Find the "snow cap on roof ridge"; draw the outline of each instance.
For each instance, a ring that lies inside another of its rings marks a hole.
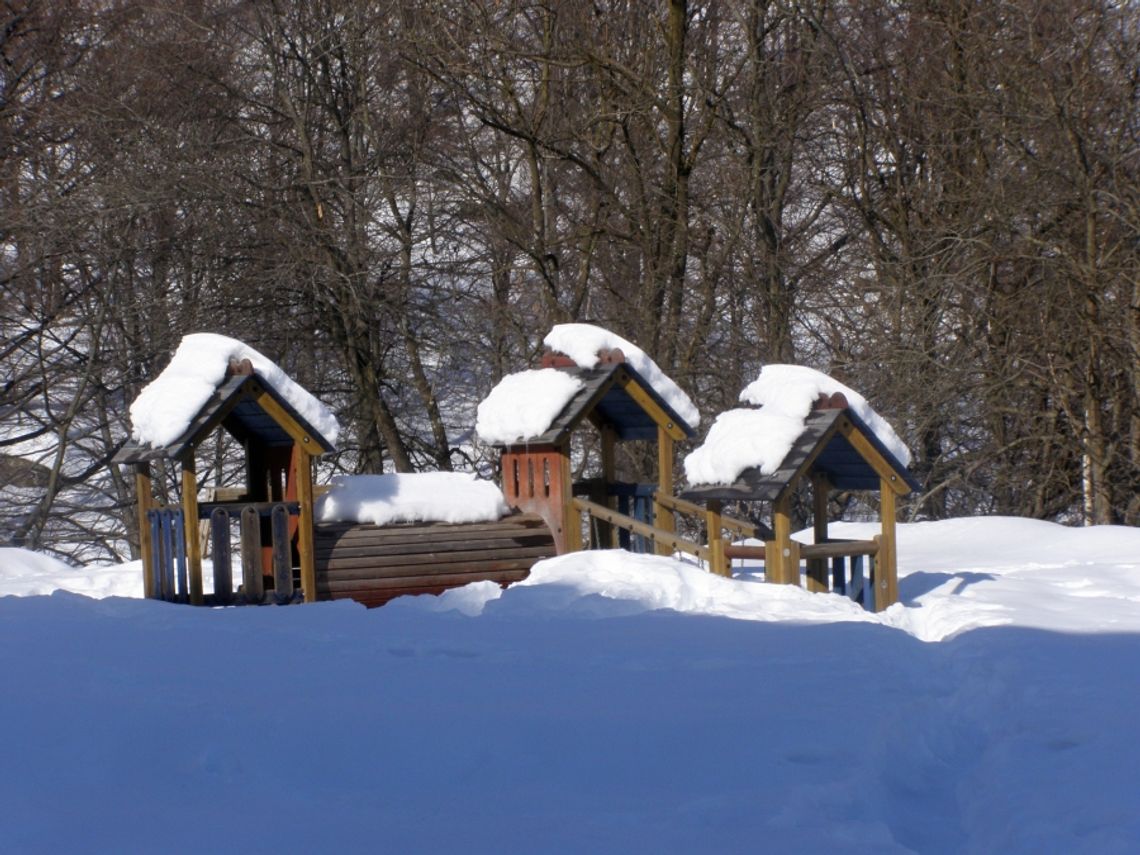
[[[642,350],[635,344],[610,331],[592,324],[582,323],[565,323],[554,326],[544,339],[544,345],[570,358],[580,367],[589,369],[598,366],[600,353],[617,349],[623,353],[625,360],[654,390],[684,422],[694,429],[700,424],[700,412],[688,395]]]
[[[280,395],[290,406],[331,444],[335,445],[340,429],[337,419],[325,405],[293,380],[269,358],[239,340],[213,333],[195,333],[183,337],[169,364],[136,398],[130,407],[133,441],[158,448],[170,445],[185,433],[191,422],[225,379],[230,361],[249,360],[255,372]]]

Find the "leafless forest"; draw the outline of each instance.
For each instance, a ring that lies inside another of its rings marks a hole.
[[[695,398],[709,425],[766,362],[798,362],[822,369],[866,394],[909,443],[924,493],[903,510],[912,519],[992,512],[1074,522],[1140,524],[1140,6],[1103,0],[921,0],[911,3],[824,0],[440,0],[431,3],[370,0],[0,0],[0,541],[84,559],[126,557],[132,487],[108,461],[129,435],[127,405],[189,331],[223,332],[251,343],[336,408],[346,431],[333,467],[353,471],[473,468],[487,459],[470,437],[474,406],[501,375],[534,364],[544,332],[555,322],[589,319],[638,343]]]

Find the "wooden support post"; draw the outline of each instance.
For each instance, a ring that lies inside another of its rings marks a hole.
[[[836,593],[846,594],[847,590],[846,557],[841,556],[834,556],[831,561],[832,583],[832,591]]]
[[[189,574],[190,602],[194,605],[204,604],[201,549],[198,520],[197,485],[193,448],[182,458],[182,504],[186,551]]]
[[[883,477],[880,488],[881,520],[882,529],[879,553],[876,557],[876,592],[875,599],[876,611],[881,611],[898,601],[896,522],[896,496],[889,481]]]
[[[615,508],[615,497],[609,495],[609,487],[616,481],[616,436],[613,426],[606,424],[600,428],[601,446],[601,464],[604,495],[600,497],[600,502],[610,508]],[[618,548],[618,529],[607,523],[599,523],[600,544],[606,548]]]
[[[284,504],[276,504],[270,514],[273,561],[274,601],[279,605],[285,605],[291,602],[294,590],[291,539],[289,534],[290,522],[288,510]]]
[[[828,537],[828,499],[829,485],[824,473],[815,472],[812,476],[814,541],[818,544],[826,543]],[[810,592],[825,592],[829,591],[827,559],[823,558],[808,558],[807,563],[807,587]]]
[[[851,567],[851,577],[846,592],[849,598],[858,602],[865,603],[867,596],[865,590],[864,556],[856,555],[850,557]],[[871,564],[871,557],[867,555],[867,564]]]
[[[190,601],[187,574],[186,513],[180,510],[173,514],[172,532],[173,546],[172,552],[175,581],[173,588],[175,602],[186,603]]]
[[[706,516],[706,525],[709,550],[710,550],[709,567],[710,571],[718,575],[731,577],[731,570],[730,563],[725,553],[726,542],[722,535],[722,520],[721,516],[722,504],[719,499],[711,499],[707,501]]]
[[[557,466],[558,475],[556,484],[552,484],[552,491],[557,490],[559,494],[558,501],[561,513],[562,538],[567,552],[579,551],[583,548],[581,526],[581,515],[574,507],[569,447],[568,443],[560,448],[557,457],[551,464]]]
[[[305,602],[309,603],[317,601],[314,543],[314,498],[312,482],[312,459],[305,449],[299,447],[294,455],[297,496],[299,511],[297,527],[297,546],[300,569],[300,580]]]
[[[137,506],[137,519],[140,557],[142,561],[144,597],[149,599],[155,597],[153,573],[153,562],[154,546],[151,533],[151,524],[147,515],[153,506],[151,469],[149,463],[138,463],[135,467],[135,479]]]
[[[774,503],[773,524],[774,539],[767,551],[765,562],[769,580],[777,583],[799,585],[798,549],[795,550],[795,563],[792,563],[793,543],[791,539],[791,493],[785,490]],[[772,570],[767,569],[771,564]]]
[[[658,481],[657,492],[671,498],[673,494],[674,480],[673,472],[674,460],[674,441],[664,426],[658,426]],[[671,533],[675,532],[675,520],[671,509],[655,500],[653,525],[657,528]],[[672,551],[667,544],[656,542],[654,551],[660,555],[670,555]]]
[[[176,560],[173,531],[176,513],[164,509],[157,514],[159,522],[159,537],[161,544],[161,565],[156,584],[159,599],[170,602],[176,600],[175,567]]]

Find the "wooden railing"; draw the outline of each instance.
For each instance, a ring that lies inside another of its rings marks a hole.
[[[720,514],[718,506],[704,507],[673,496],[664,496],[655,492],[650,497],[653,503],[672,513],[690,514],[700,519],[707,533],[709,544],[700,544],[676,534],[675,526],[665,527],[640,520],[588,499],[573,498],[573,510],[580,514],[587,514],[590,519],[650,541],[658,552],[681,552],[707,564],[710,570],[721,576],[732,575],[724,553],[725,541],[722,533],[726,530],[739,537],[754,537],[759,534],[755,524]],[[571,526],[571,537],[579,536],[575,526]],[[609,540],[603,537],[604,543],[609,544]]]
[[[719,507],[711,503],[707,508],[675,497],[656,495],[652,498],[660,506],[673,512],[703,517],[709,543],[695,543],[667,529],[624,514],[600,503],[577,497],[573,499],[574,511],[602,524],[648,540],[662,551],[688,554],[707,564],[711,571],[726,576],[731,575],[731,560],[748,559],[763,561],[766,580],[799,585],[803,570],[808,590],[843,594],[875,611],[877,598],[886,594],[877,590],[876,560],[881,548],[880,539],[853,541],[832,540],[817,544],[801,544],[793,540],[781,548],[771,539],[763,545],[734,545],[722,534],[727,531],[730,536],[753,538],[765,533],[754,524],[719,513]],[[611,540],[605,535],[601,541],[609,546]]]
[[[671,496],[655,495],[657,503],[673,511],[700,517],[707,517],[708,509],[701,505]],[[760,530],[756,524],[719,513],[720,527],[740,537],[755,537],[760,536]]]
[[[292,550],[292,536],[299,510],[298,502],[222,503],[199,504],[199,518],[209,521],[214,577],[213,603],[220,605],[232,604],[240,600],[248,605],[270,602],[282,605],[300,601],[300,593],[295,584]],[[267,517],[269,522],[273,590],[267,594],[264,581],[262,555],[262,520]],[[231,521],[236,521],[239,528],[239,547],[242,583],[238,591],[234,591]]]
[[[878,573],[878,559],[884,548],[881,535],[869,540],[829,540],[816,544],[802,544],[788,539],[778,545],[772,532],[751,522],[721,514],[719,502],[711,501],[705,506],[667,495],[637,493],[643,498],[649,497],[660,510],[699,518],[708,540],[707,544],[696,543],[678,534],[660,520],[648,521],[636,518],[592,499],[576,497],[572,500],[575,521],[568,521],[567,528],[571,550],[582,548],[580,516],[586,514],[591,545],[613,546],[620,542],[623,546],[635,537],[650,542],[659,554],[683,553],[697,558],[716,574],[732,576],[732,560],[747,559],[762,561],[766,581],[798,585],[805,584],[809,591],[841,593],[874,611],[890,605],[889,572]],[[611,486],[597,482],[580,482],[575,488],[592,496],[600,496],[605,485],[610,495],[618,495]],[[764,545],[736,545],[732,539],[764,539]],[[616,485],[618,489],[635,485]]]
[[[681,537],[674,532],[663,529],[622,514],[604,505],[580,498],[573,498],[573,506],[576,512],[588,514],[592,518],[649,539],[656,545],[672,551],[680,551],[707,562],[712,558],[710,548],[693,542]]]
[[[803,544],[793,541],[785,550],[788,554],[780,556],[775,555],[776,545],[770,541],[763,545],[726,545],[724,552],[728,560],[739,559],[761,560],[765,562],[765,572],[769,580],[799,584],[800,564],[804,562],[808,591],[841,593],[862,604],[871,611],[875,609],[877,592],[875,559],[880,551],[880,539],[876,536],[874,540],[864,541],[831,540],[818,544]]]
[[[268,602],[283,604],[300,601],[295,582],[292,555],[292,538],[299,512],[298,502],[204,502],[197,505],[201,527],[194,534],[210,541],[213,561],[214,593],[203,601],[210,605],[257,604]],[[146,568],[153,598],[173,602],[186,603],[191,601],[184,511],[182,507],[161,507],[147,511],[151,541],[150,566]],[[273,573],[273,588],[266,594],[263,573],[262,526],[267,517]],[[234,582],[231,523],[237,523],[242,583],[235,592]]]
[[[651,525],[654,518],[654,498],[657,488],[656,484],[623,482],[606,482],[602,479],[583,479],[573,483],[573,494],[595,503],[608,505],[613,511],[615,504],[618,515]],[[591,545],[616,546],[631,552],[642,553],[653,551],[653,543],[650,538],[633,532],[628,527],[616,526],[592,517]]]

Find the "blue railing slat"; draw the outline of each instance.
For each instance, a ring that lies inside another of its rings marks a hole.
[[[184,603],[189,601],[188,574],[184,522],[184,514],[182,509],[171,513],[171,523],[174,539],[174,554],[177,570],[177,578],[176,601]]]

